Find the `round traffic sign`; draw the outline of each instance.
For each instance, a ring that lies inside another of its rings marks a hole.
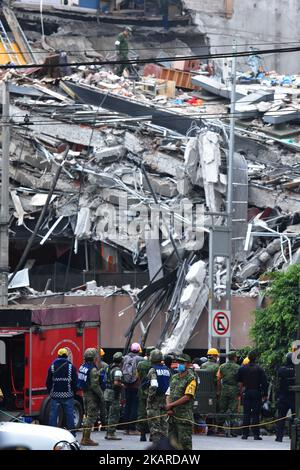
[[[213,328],[215,332],[218,336],[222,336],[226,334],[228,331],[230,327],[230,320],[227,314],[223,311],[219,311],[214,314],[213,321]]]

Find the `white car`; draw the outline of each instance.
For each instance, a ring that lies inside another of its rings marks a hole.
[[[0,450],[15,450],[19,449],[30,450],[80,450],[79,444],[75,437],[67,430],[55,427],[23,423],[7,422],[0,422]]]

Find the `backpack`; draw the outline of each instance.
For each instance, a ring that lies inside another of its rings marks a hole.
[[[123,376],[123,380],[125,384],[132,384],[136,382],[138,378],[137,369],[137,356],[127,355],[124,358],[122,370]]]

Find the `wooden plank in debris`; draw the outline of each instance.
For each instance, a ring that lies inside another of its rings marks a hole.
[[[2,10],[6,20],[12,32],[16,42],[20,50],[27,63],[37,63],[37,61],[27,39],[16,17],[14,12],[9,8],[5,6],[3,6]]]
[[[282,187],[286,189],[289,189],[298,188],[296,187],[300,186],[300,178],[297,178],[293,180],[283,184]]]

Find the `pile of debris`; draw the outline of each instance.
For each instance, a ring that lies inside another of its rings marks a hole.
[[[12,136],[10,148],[11,215],[10,234],[17,264],[20,251],[16,242],[30,237],[42,212],[42,218],[36,232],[35,247],[28,255],[32,267],[38,260],[40,247],[50,247],[56,241],[57,257],[69,252],[64,275],[69,272],[72,253],[79,254],[80,246],[84,246],[83,261],[79,269],[84,275],[90,271],[87,242],[97,243],[108,272],[116,272],[119,268],[117,257],[122,257],[123,271],[148,272],[149,279],[138,286],[146,288],[130,292],[138,313],[126,336],[129,344],[136,325],[146,317],[148,322],[144,328],[143,343],[155,318],[163,312],[167,318],[159,343],[164,351],[183,349],[208,299],[207,274],[209,252],[208,239],[212,213],[217,214],[216,225],[226,225],[225,215],[228,159],[228,122],[211,117],[228,107],[227,102],[206,100],[202,91],[182,94],[165,83],[143,80],[139,83],[116,75],[103,67],[98,66],[91,68],[85,67],[60,80],[41,76],[40,71],[25,75],[14,71],[9,74],[11,98],[11,124]],[[273,139],[263,133],[239,127],[237,131],[238,142],[233,167],[233,246],[234,259],[232,288],[236,294],[248,292],[255,296],[264,271],[284,268],[289,264],[299,262],[300,254],[300,182],[300,155],[284,163],[288,143]],[[216,295],[220,300],[225,294],[226,260],[218,258],[215,267]],[[118,290],[81,282],[87,290],[78,289],[78,295],[114,295]],[[269,168],[260,156],[276,153],[276,167]],[[201,77],[201,84],[208,83],[208,77]],[[14,290],[14,303],[19,298]],[[199,101],[188,103],[191,97]]]

